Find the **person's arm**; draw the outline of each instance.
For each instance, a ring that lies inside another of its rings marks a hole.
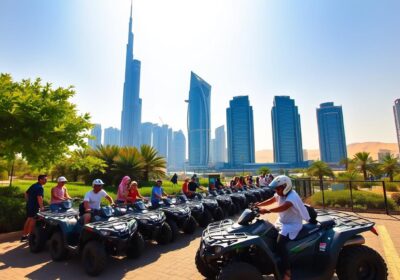
[[[289,201],[287,201],[280,205],[280,206],[269,209],[260,209],[260,213],[263,214],[271,212],[277,213],[285,211],[294,205]]]
[[[256,206],[266,206],[272,204],[276,202],[276,198],[274,195],[273,197],[267,200],[257,203],[256,202]]]
[[[163,189],[162,192],[163,196],[168,196],[168,195]]]
[[[43,201],[43,196],[39,195],[38,194],[37,199],[41,212],[42,211],[44,210]]]
[[[113,201],[112,197],[107,194],[106,194],[105,198],[108,200],[111,205],[114,205],[114,201]]]
[[[138,189],[136,191],[136,196],[141,199],[145,199],[144,198],[140,193]]]
[[[68,193],[67,188],[64,187],[65,191],[65,199],[71,199],[71,198]]]
[[[85,209],[85,212],[89,212],[91,209],[90,208],[89,201],[85,200],[84,200],[83,204]]]

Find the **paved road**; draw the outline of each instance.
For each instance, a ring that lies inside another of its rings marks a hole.
[[[182,234],[176,242],[165,246],[160,246],[154,243],[147,243],[145,253],[138,260],[130,260],[122,258],[111,258],[104,272],[98,279],[119,279],[123,278],[130,279],[153,279],[157,280],[166,279],[204,279],[197,271],[194,262],[194,256],[199,244],[199,238],[202,230],[198,229],[192,236]],[[26,243],[21,243],[13,238],[0,243],[0,280],[12,280],[25,278],[36,279],[93,279],[85,275],[78,256],[73,256],[65,262],[51,262],[48,250],[38,254],[31,254]],[[370,232],[364,234],[368,245],[378,251],[386,260],[389,267],[390,279],[400,279],[399,259],[400,245],[399,217],[371,214],[362,214],[361,216],[369,218],[376,222],[380,237],[376,236]]]

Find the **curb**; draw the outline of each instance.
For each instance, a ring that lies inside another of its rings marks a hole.
[[[17,232],[12,232],[1,234],[0,235],[0,243],[5,242],[9,242],[18,240],[21,236],[22,235],[22,231],[15,231]]]

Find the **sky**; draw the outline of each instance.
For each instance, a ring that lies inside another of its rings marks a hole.
[[[216,127],[226,124],[226,109],[233,96],[248,95],[253,108],[256,150],[272,149],[271,109],[274,95],[287,95],[295,99],[301,118],[303,149],[319,148],[316,109],[320,103],[331,101],[343,106],[346,138],[348,144],[367,141],[396,142],[393,108],[394,100],[400,97],[400,1],[298,0],[133,0],[134,57],[142,62],[140,94],[143,101],[142,121],[167,124],[175,130],[182,129],[187,136],[186,118],[191,70],[211,84],[211,118],[212,136]],[[81,113],[90,112],[93,123],[100,123],[104,129],[111,126],[120,128],[126,49],[130,8],[130,0],[0,0],[0,73],[11,73],[15,80],[40,77],[45,82],[50,82],[56,87],[74,85],[77,94],[72,99]]]

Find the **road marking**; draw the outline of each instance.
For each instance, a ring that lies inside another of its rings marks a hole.
[[[400,270],[399,266],[400,262],[400,258],[396,250],[393,242],[385,226],[383,225],[376,225],[377,229],[379,233],[379,237],[381,240],[383,246],[386,262],[389,270],[389,274],[392,278],[393,279],[400,279]]]

